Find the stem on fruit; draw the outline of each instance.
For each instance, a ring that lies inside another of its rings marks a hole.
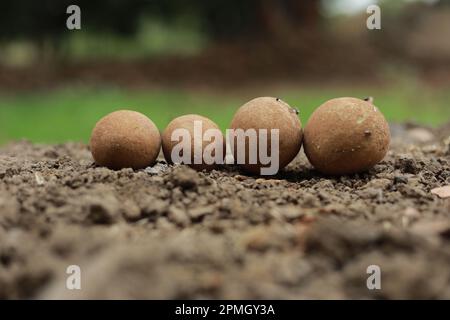
[[[372,104],[373,104],[374,100],[374,98],[370,96],[365,98],[364,97],[364,101],[366,101]]]

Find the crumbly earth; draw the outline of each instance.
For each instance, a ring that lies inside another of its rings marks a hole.
[[[135,171],[128,169],[117,171],[95,166],[86,145],[70,143],[59,145],[36,145],[26,142],[14,143],[0,148],[0,298],[156,298],[224,298],[228,299],[305,298],[450,298],[450,199],[440,199],[429,190],[450,184],[450,125],[437,129],[400,125],[392,125],[393,141],[387,158],[368,173],[335,178],[321,175],[310,167],[302,152],[287,169],[274,178],[248,176],[233,167],[223,167],[210,172],[197,172],[185,166],[169,166],[161,159],[154,167]],[[68,265],[78,265],[81,269],[81,290],[67,290],[66,285]],[[381,267],[381,290],[368,290],[366,284],[370,264]]]

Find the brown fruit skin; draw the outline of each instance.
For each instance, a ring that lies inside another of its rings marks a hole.
[[[131,168],[136,169],[140,169],[154,164],[161,147],[161,137],[158,129],[152,121],[144,115],[138,112],[127,110],[118,110],[107,115],[98,121],[93,129],[90,141],[90,147],[92,155],[96,163],[101,166],[105,166],[111,169]]]
[[[357,98],[343,97],[329,100],[316,109],[309,120],[304,131],[304,150],[311,164],[320,172],[331,175],[339,175],[352,174],[369,170],[384,158],[389,148],[390,140],[390,132],[388,124],[383,115],[372,103]]]
[[[178,141],[171,141],[171,136],[173,131],[180,128],[184,128],[190,131],[191,139],[191,149],[192,153],[191,160],[191,164],[187,164],[192,168],[199,171],[204,170],[210,170],[215,168],[216,166],[214,163],[209,165],[203,162],[203,160],[201,164],[194,164],[194,121],[202,121],[202,137],[206,130],[211,129],[216,129],[220,131],[219,126],[211,120],[205,117],[199,115],[193,114],[188,114],[176,118],[171,121],[165,129],[162,135],[162,145],[163,153],[165,158],[168,163],[172,164],[171,154],[173,147],[179,143]],[[202,141],[202,153],[203,155],[204,148],[212,142],[210,141]],[[223,146],[223,154],[225,158],[225,150],[226,144],[225,139],[222,134]]]
[[[301,149],[303,135],[301,122],[298,116],[298,111],[280,99],[273,97],[259,97],[249,101],[239,108],[232,120],[230,127],[232,129],[256,129],[259,135],[258,129],[267,129],[269,140],[268,145],[270,155],[270,129],[279,129],[279,170],[285,167],[294,159]],[[259,161],[255,164],[249,164],[248,154],[249,150],[248,141],[246,138],[246,163],[241,165],[244,170],[253,174],[260,174],[260,170],[263,166]],[[236,161],[237,150],[234,150],[234,156]]]

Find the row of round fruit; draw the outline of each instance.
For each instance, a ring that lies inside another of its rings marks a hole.
[[[303,131],[297,110],[278,98],[260,97],[252,100],[240,107],[234,116],[230,126],[231,129],[268,129],[279,129],[279,169],[283,168],[295,158],[303,144],[306,156],[314,167],[322,173],[337,175],[350,174],[368,170],[383,159],[388,151],[390,139],[389,127],[384,117],[370,99],[360,99],[348,97],[331,99],[317,108],[310,118]],[[171,153],[174,143],[171,138],[172,132],[180,128],[186,129],[193,135],[193,121],[202,121],[203,131],[220,128],[210,119],[197,115],[185,115],[172,120],[162,134],[151,120],[141,113],[125,110],[110,113],[101,119],[94,127],[89,145],[96,164],[114,169],[129,167],[136,169],[143,168],[154,164],[162,146],[164,155],[168,162],[172,164]],[[245,163],[241,165],[246,172],[258,174],[262,165],[259,161],[255,164]],[[196,170],[209,169],[214,166],[203,163],[190,165]]]

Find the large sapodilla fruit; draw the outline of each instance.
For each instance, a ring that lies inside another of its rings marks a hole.
[[[225,156],[225,140],[219,126],[211,120],[202,116],[194,114],[187,114],[173,119],[167,126],[162,135],[162,147],[165,159],[169,163],[174,163],[172,156],[172,150],[180,142],[175,139],[172,142],[172,135],[176,129],[186,129],[191,139],[190,144],[190,163],[185,163],[195,170],[202,170],[204,169],[209,170],[213,169],[216,165],[215,161],[213,163],[205,162],[204,154],[205,148],[212,143],[215,143],[215,139],[205,140],[203,136],[208,129],[216,130],[217,134],[220,135],[221,141],[216,142],[222,146],[221,154],[217,155],[222,163]],[[201,125],[201,137],[195,137],[194,126],[196,123]],[[214,150],[211,150],[212,160],[215,160],[216,155]]]
[[[99,165],[114,169],[129,168],[138,169],[153,165],[159,153],[161,145],[161,137],[158,129],[152,121],[144,115],[138,112],[126,110],[121,110],[110,113],[98,121],[93,130],[90,141],[90,147],[95,162]]]
[[[270,133],[272,129],[279,129],[279,152],[278,157],[280,170],[291,162],[296,156],[300,150],[302,142],[302,129],[300,120],[298,116],[298,110],[291,107],[285,102],[278,98],[272,97],[258,97],[246,103],[238,109],[233,118],[230,127],[232,129],[242,129],[245,131],[249,129],[255,129],[258,133],[258,149],[260,145],[259,134],[259,129],[267,129],[269,155],[272,152],[271,147]],[[261,164],[259,156],[256,165],[249,162],[249,139],[245,139],[245,163],[241,164],[244,170],[250,173],[257,174],[261,174],[261,168],[269,166]],[[237,150],[237,139],[234,137],[234,157],[236,163],[237,157],[237,152],[243,152],[243,150]]]
[[[304,150],[311,164],[319,171],[326,174],[335,175],[351,174],[366,171],[381,161],[385,156],[388,150],[390,141],[390,132],[388,124],[382,114],[369,98],[364,100],[348,97],[342,97],[329,100],[316,109],[309,120],[304,131]]]

